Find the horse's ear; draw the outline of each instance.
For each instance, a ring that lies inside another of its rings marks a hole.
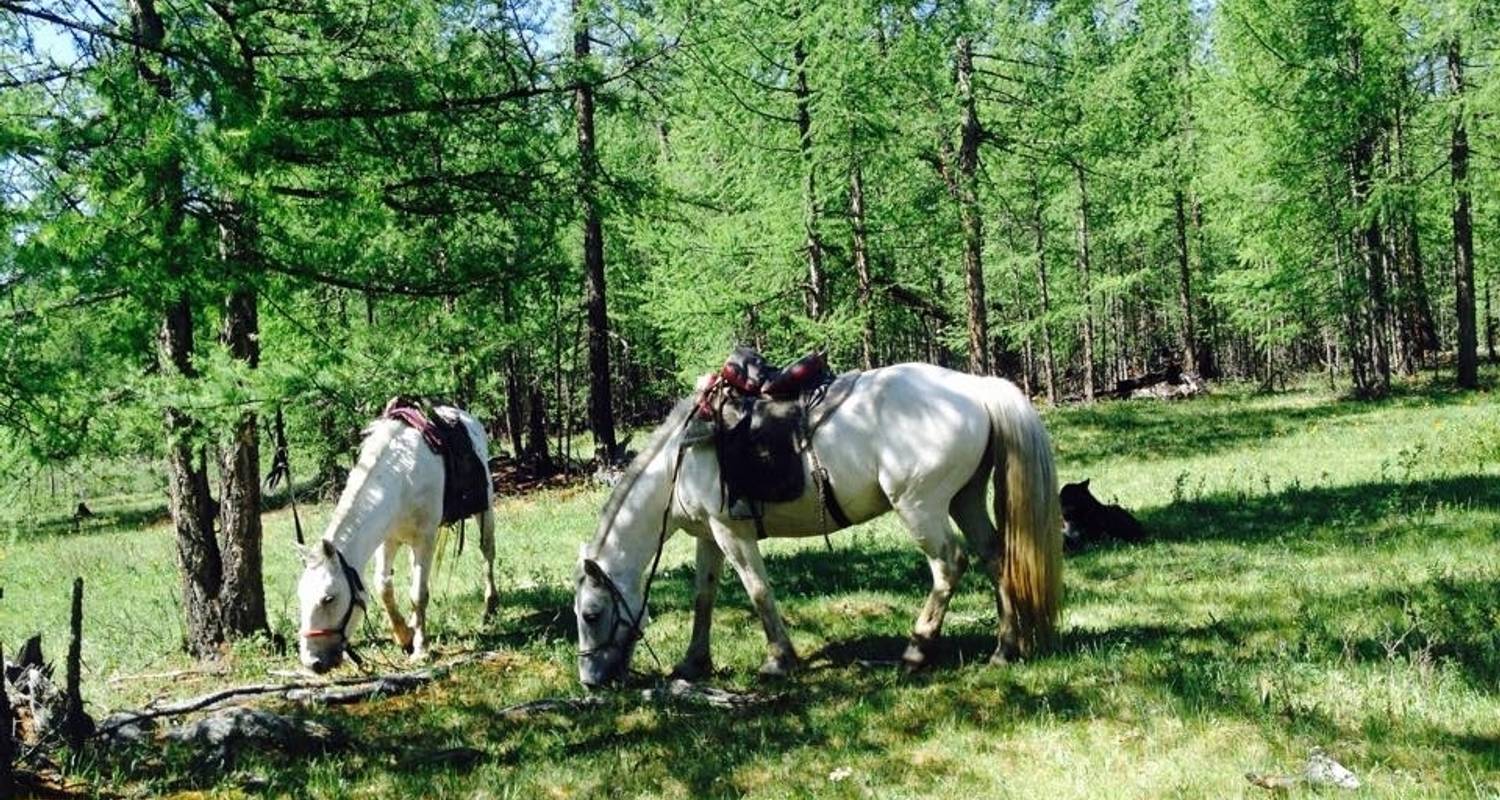
[[[585,575],[597,583],[603,585],[608,583],[607,575],[596,561],[592,559],[585,558],[582,563]]]
[[[312,551],[302,543],[298,542],[293,542],[292,546],[298,555],[299,559],[305,564],[312,564]]]
[[[325,559],[330,560],[334,559],[336,554],[335,550],[330,540],[324,539],[320,541],[321,545],[322,555]]]
[[[1087,489],[1089,485],[1091,479],[1084,479],[1080,484],[1083,488]]]

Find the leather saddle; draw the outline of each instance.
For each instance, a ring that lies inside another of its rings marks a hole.
[[[804,465],[804,454],[811,454],[814,477],[830,513],[841,526],[848,524],[827,486],[811,447],[813,431],[845,400],[860,373],[854,372],[835,377],[828,367],[824,353],[814,353],[781,370],[773,366],[751,347],[737,347],[718,373],[713,374],[699,396],[697,412],[685,437],[689,445],[711,440],[715,446],[726,503],[732,518],[761,520],[764,504],[795,501],[805,495],[809,470]]]

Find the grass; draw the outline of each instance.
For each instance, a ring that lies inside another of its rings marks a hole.
[[[898,657],[928,580],[926,566],[893,518],[836,535],[832,555],[818,541],[766,543],[769,570],[807,670],[773,689],[782,698],[770,706],[735,712],[642,702],[636,690],[620,691],[590,710],[514,720],[497,712],[509,704],[576,693],[569,580],[578,542],[590,536],[602,492],[574,490],[507,499],[499,507],[503,614],[489,629],[478,626],[481,597],[475,548],[439,567],[431,623],[438,652],[499,647],[511,655],[411,695],[349,709],[310,712],[347,735],[349,743],[317,756],[240,751],[224,764],[183,752],[80,757],[71,768],[94,785],[133,795],[202,789],[222,796],[749,797],[1233,797],[1265,794],[1245,781],[1244,772],[1293,773],[1316,745],[1356,772],[1371,797],[1500,796],[1500,402],[1493,394],[1460,395],[1416,385],[1381,403],[1348,403],[1314,387],[1265,397],[1232,390],[1192,403],[1126,402],[1049,412],[1063,479],[1092,478],[1096,494],[1136,509],[1154,539],[1144,546],[1100,548],[1069,560],[1064,634],[1057,652],[1010,669],[986,666],[995,618],[982,580],[971,574],[953,603],[940,665],[916,676],[863,663]],[[44,537],[13,534],[0,549],[0,632],[8,646],[33,630],[47,630],[50,654],[59,655],[71,575],[88,579],[87,697],[94,713],[255,678],[292,662],[267,643],[241,643],[217,668],[229,674],[160,680],[140,675],[183,668],[170,534],[156,527]],[[766,690],[753,677],[765,644],[742,590],[727,580],[716,618],[717,685]],[[647,642],[667,665],[682,654],[691,618],[691,543],[681,536],[668,544]],[[274,628],[290,636],[294,608],[290,518],[279,511],[267,516],[267,592]],[[395,648],[382,644],[375,657],[399,663]],[[310,513],[315,529],[327,518],[326,506]],[[636,667],[659,671],[643,649]]]

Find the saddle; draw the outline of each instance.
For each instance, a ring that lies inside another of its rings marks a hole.
[[[826,510],[840,527],[850,524],[831,491],[811,444],[814,431],[845,400],[859,375],[851,372],[836,378],[828,367],[824,353],[814,353],[783,369],[776,368],[750,347],[737,347],[719,372],[710,375],[698,398],[697,413],[687,433],[687,443],[714,442],[726,503],[732,518],[755,519],[759,528],[764,504],[799,500],[806,492],[808,471],[804,467],[804,453],[812,459],[812,473]]]
[[[442,459],[445,476],[442,509],[442,524],[449,525],[488,509],[490,476],[487,467],[479,457],[466,427],[456,415],[450,417],[435,407],[429,416],[409,400],[397,397],[388,402],[381,417],[399,421],[417,430],[431,449]]]

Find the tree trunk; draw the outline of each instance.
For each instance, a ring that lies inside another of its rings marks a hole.
[[[1215,322],[1214,306],[1209,302],[1205,292],[1200,291],[1197,296],[1197,311],[1196,326],[1199,337],[1196,350],[1198,355],[1197,372],[1203,379],[1217,378],[1219,371],[1216,354],[1220,339]],[[1206,282],[1210,274],[1210,252],[1206,246],[1204,228],[1202,204],[1198,196],[1192,198],[1190,222],[1198,256],[1198,274]]]
[[[823,318],[826,302],[826,282],[823,263],[824,247],[819,234],[819,220],[820,210],[817,197],[816,172],[811,126],[809,81],[807,77],[805,44],[799,40],[794,47],[794,94],[796,101],[796,122],[799,136],[798,146],[803,168],[803,183],[805,246],[809,272],[806,303],[809,317],[815,320]]]
[[[538,385],[530,388],[528,403],[529,417],[527,429],[527,446],[525,456],[544,470],[550,467],[551,463],[548,439],[546,429],[545,396]]]
[[[1362,300],[1363,334],[1366,340],[1365,351],[1369,357],[1370,379],[1363,390],[1366,395],[1381,396],[1389,392],[1391,374],[1387,333],[1389,325],[1389,307],[1386,289],[1383,238],[1378,215],[1367,214],[1368,218],[1357,232],[1357,255],[1363,269],[1364,291]],[[1355,147],[1350,167],[1353,181],[1354,208],[1368,211],[1372,201],[1373,183],[1372,175],[1375,138],[1374,132],[1367,132]]]
[[[1492,304],[1492,279],[1487,278],[1485,284],[1485,319],[1486,341],[1489,359],[1493,364],[1500,356],[1496,349],[1496,319],[1493,313]]]
[[[977,175],[981,132],[973,86],[973,47],[971,38],[964,34],[957,40],[957,88],[963,111],[960,132],[957,189],[963,239],[963,260],[968,317],[969,368],[972,373],[986,375],[991,372],[988,348],[989,332],[982,257],[983,241],[982,217],[978,197]]]
[[[260,466],[257,414],[246,409],[235,423],[232,440],[222,454],[221,517],[224,579],[220,599],[226,633],[234,637],[267,630],[263,583]],[[222,340],[233,358],[256,370],[260,355],[256,290],[241,281],[228,297],[223,318]],[[234,224],[221,228],[223,255],[231,274],[248,268],[254,252],[252,223],[236,216],[237,230]]]
[[[1191,284],[1190,255],[1184,192],[1179,188],[1174,191],[1175,241],[1179,271],[1178,294],[1180,312],[1182,319],[1180,330],[1180,357],[1183,370],[1192,372],[1198,364],[1197,345]]]
[[[523,442],[523,438],[527,417],[525,410],[526,400],[516,353],[510,352],[506,359],[506,422],[513,456],[519,460],[526,452]]]
[[[1083,391],[1085,399],[1091,403],[1095,398],[1094,361],[1094,332],[1090,280],[1090,242],[1088,200],[1085,171],[1081,162],[1075,160],[1073,164],[1079,192],[1078,219],[1078,245],[1077,258],[1081,283],[1081,301],[1083,305]]]
[[[1453,224],[1457,329],[1457,382],[1460,387],[1472,389],[1478,386],[1474,259],[1470,189],[1468,183],[1469,146],[1463,105],[1465,88],[1460,40],[1456,37],[1448,42],[1447,61],[1452,90],[1458,106],[1454,119],[1450,153],[1451,176],[1454,190]]]
[[[863,369],[873,369],[875,364],[875,328],[876,318],[869,261],[864,200],[864,188],[861,167],[856,157],[850,172],[850,218],[853,240],[853,258],[858,284],[858,298],[861,316],[861,348]]]
[[[583,242],[585,277],[585,299],[590,377],[589,416],[596,444],[607,459],[614,459],[618,449],[611,401],[612,383],[611,379],[605,269],[601,217],[597,193],[598,164],[595,140],[593,86],[584,78],[575,90],[575,105],[580,166],[578,192],[584,209]],[[590,34],[582,0],[573,0],[574,26],[574,55],[578,67],[583,68],[590,59]]]
[[[1039,181],[1034,174],[1032,178],[1033,202],[1033,230],[1037,263],[1038,290],[1041,307],[1041,329],[1043,349],[1043,376],[1048,403],[1055,406],[1059,401],[1053,341],[1050,330],[1050,290],[1047,272],[1046,239],[1046,229],[1044,213],[1044,201]]]
[[[169,480],[169,508],[174,528],[189,651],[198,658],[214,655],[225,638],[219,601],[222,584],[222,560],[213,529],[214,510],[200,444],[193,441],[198,424],[186,413],[170,405],[163,409]],[[184,177],[179,157],[170,151],[144,176],[148,190],[155,198],[153,211],[160,216],[162,251],[165,272],[169,279],[181,279],[188,269],[180,240],[184,219]],[[191,381],[197,377],[193,363],[193,311],[187,291],[175,288],[165,301],[157,338],[157,362],[164,378]],[[160,50],[165,39],[164,27],[153,0],[131,0],[132,24],[139,47],[136,57],[137,72],[163,106],[170,106],[175,98],[170,77],[163,69],[153,65],[153,53]]]

